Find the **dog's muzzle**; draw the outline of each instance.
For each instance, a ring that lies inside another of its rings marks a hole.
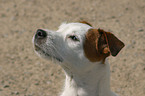
[[[47,35],[48,35],[46,31],[42,29],[38,29],[35,34],[33,38],[34,38],[33,41],[34,39],[33,44],[34,42],[34,47],[36,52],[40,52],[45,55],[45,56],[54,58],[55,59],[60,62],[63,62],[63,59],[59,58],[55,57],[57,56],[52,56],[44,50],[43,45],[45,45],[47,39]]]

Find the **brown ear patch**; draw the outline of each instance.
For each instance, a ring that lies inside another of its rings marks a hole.
[[[92,27],[93,26],[89,23],[85,21],[80,21],[80,23],[86,24]]]
[[[124,46],[124,43],[122,42],[116,37],[111,33],[109,32],[105,32],[104,30],[98,29],[90,29],[86,34],[86,38],[84,44],[84,51],[85,55],[91,62],[102,61],[104,62],[106,57],[108,57],[110,54],[110,52],[112,56],[116,56],[119,52]]]
[[[87,58],[92,62],[101,61],[102,59],[103,63],[105,59],[108,55],[109,57],[110,52],[108,52],[108,50],[106,46],[104,45],[106,44],[103,45],[104,42],[105,44],[104,38],[102,37],[101,36],[97,29],[90,29],[87,33],[86,35],[86,39],[84,43],[84,52]]]

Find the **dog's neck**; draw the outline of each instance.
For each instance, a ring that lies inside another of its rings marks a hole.
[[[105,64],[94,64],[90,70],[83,72],[74,71],[72,72],[68,71],[65,67],[64,69],[66,74],[66,78],[64,91],[61,96],[115,96],[110,90],[110,68],[108,63],[106,61]]]

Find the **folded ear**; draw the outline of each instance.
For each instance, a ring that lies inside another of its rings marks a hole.
[[[85,55],[91,62],[102,61],[104,63],[106,57],[107,57],[111,54],[112,56],[116,56],[119,52],[124,46],[124,43],[121,41],[111,33],[109,32],[105,32],[104,30],[98,29],[89,29],[85,36],[86,37],[84,43],[84,51]]]
[[[104,37],[105,40],[107,44],[109,49],[112,56],[116,56],[124,46],[125,46],[123,42],[119,40],[116,36],[109,32],[105,32],[104,30],[98,29],[99,33],[101,33]]]

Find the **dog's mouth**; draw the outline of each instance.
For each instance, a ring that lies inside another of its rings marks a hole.
[[[36,52],[40,52],[41,53],[40,56],[42,54],[46,56],[46,57],[50,57],[55,59],[60,62],[63,62],[63,60],[54,56],[53,56],[49,54],[43,50],[41,49],[43,48],[38,47],[40,46],[34,45],[35,50]]]

